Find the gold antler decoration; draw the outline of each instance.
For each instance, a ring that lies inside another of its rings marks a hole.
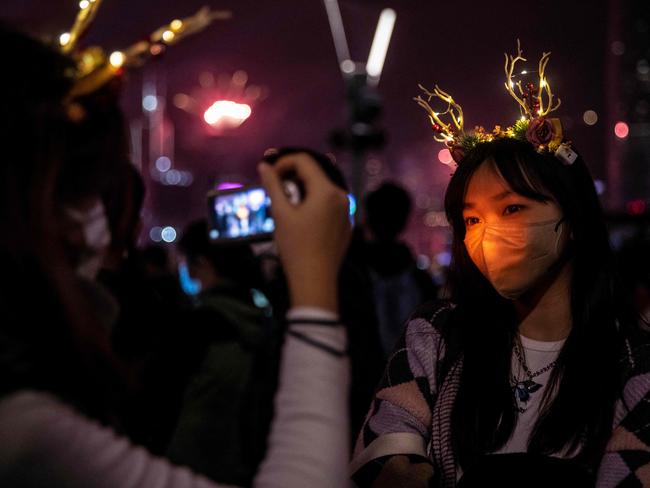
[[[463,112],[461,106],[457,104],[449,94],[443,91],[436,85],[431,92],[421,85],[417,85],[426,95],[426,100],[421,96],[413,98],[420,106],[426,110],[428,114],[435,133],[433,138],[439,142],[451,143],[463,133],[464,121]],[[443,112],[435,112],[429,104],[435,98],[440,99],[447,104],[447,109]],[[445,123],[440,117],[448,114],[451,119],[450,123]]]
[[[163,46],[168,46],[176,43],[186,37],[199,32],[207,27],[215,20],[226,20],[232,17],[231,11],[214,11],[205,5],[194,15],[181,19],[176,19],[165,25],[159,28],[151,34],[148,41],[140,41],[123,50],[124,58],[123,66],[132,66],[141,64],[146,56],[159,54],[163,50]]]
[[[519,39],[517,39],[517,54],[516,56],[505,54],[505,67],[504,67],[506,78],[505,86],[510,95],[519,103],[522,116],[526,116],[531,117],[531,112],[526,100],[515,93],[514,88],[517,87],[521,96],[525,96],[524,91],[521,85],[521,80],[516,83],[513,80],[513,74],[516,63],[520,61],[528,61],[523,57],[523,53],[521,49]]]
[[[88,28],[94,19],[101,4],[102,0],[81,0],[79,5],[80,9],[73,25],[70,31],[62,34],[59,38],[59,42],[61,47],[61,51],[66,54],[72,52],[76,46],[79,39]]]
[[[181,20],[177,19],[168,24],[156,30],[150,37],[151,42],[160,42],[169,45],[173,44],[185,37],[203,30],[215,20],[225,20],[231,18],[232,15],[230,11],[212,11],[209,7],[205,6],[194,15]]]
[[[539,73],[539,85],[536,90],[532,82],[523,87],[520,79],[518,82],[513,81],[515,65],[520,61],[528,61],[523,56],[519,39],[517,39],[517,56],[505,54],[505,67],[504,67],[506,78],[505,87],[510,94],[519,104],[522,116],[529,119],[546,116],[557,109],[562,102],[558,99],[554,101],[554,97],[547,79],[545,75],[545,70],[550,58],[551,52],[544,52],[539,62],[538,75]],[[515,87],[516,87],[519,94],[515,93]],[[521,72],[526,75],[526,70]],[[546,102],[544,99],[546,94]]]
[[[213,11],[207,6],[202,8],[194,15],[182,19],[176,19],[153,32],[148,39],[137,42],[122,51],[115,51],[107,57],[101,48],[91,47],[84,50],[76,55],[77,63],[77,69],[76,80],[68,96],[70,100],[94,91],[121,72],[123,68],[142,64],[146,57],[160,54],[166,46],[173,44],[186,37],[201,31],[215,20],[225,20],[231,17],[231,11]],[[101,0],[81,0],[80,5],[81,10],[78,16],[74,27],[67,36],[60,39],[62,50],[71,51],[80,34],[86,30],[94,17]]]
[[[430,91],[419,85],[424,94],[413,98],[426,111],[434,131],[434,139],[445,144],[451,156],[451,161],[448,156],[440,155],[440,161],[448,165],[452,160],[458,164],[462,164],[467,154],[479,145],[503,139],[514,139],[531,144],[537,152],[554,154],[565,165],[572,165],[579,156],[571,149],[571,142],[565,139],[560,119],[547,117],[560,106],[561,101],[554,96],[545,73],[550,57],[551,52],[544,52],[538,64],[539,85],[535,86],[533,82],[525,82],[517,76],[530,73],[525,70],[515,72],[518,63],[527,61],[523,54],[518,38],[516,54],[505,54],[506,91],[518,102],[522,117],[512,125],[503,128],[497,124],[490,133],[480,126],[465,132],[462,108],[453,99],[449,94],[441,90],[437,85]],[[446,110],[438,113],[430,106],[434,98],[446,103]],[[445,115],[448,122],[441,120]]]
[[[545,76],[545,70],[550,58],[551,52],[544,52],[539,63],[539,84],[537,96],[538,107],[537,111],[537,115],[542,116],[546,116],[557,109],[561,105],[561,101],[558,97],[554,106],[554,97],[549,84]],[[546,94],[547,102],[545,105],[543,94]]]

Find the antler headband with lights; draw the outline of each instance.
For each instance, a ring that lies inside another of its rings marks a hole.
[[[74,82],[68,97],[68,102],[80,96],[89,94],[97,90],[111,79],[120,74],[125,67],[141,65],[147,56],[155,56],[162,53],[167,46],[175,43],[187,36],[201,31],[217,19],[222,20],[230,18],[232,14],[228,11],[213,11],[208,7],[204,7],[192,16],[182,19],[176,19],[153,32],[147,39],[138,42],[121,51],[115,51],[107,57],[102,49],[98,47],[89,47],[82,50],[77,49],[79,40],[90,26],[96,15],[102,0],[81,0],[79,4],[80,10],[70,31],[62,34],[59,38],[60,49],[63,53],[71,55],[77,64],[77,68],[73,75]]]
[[[515,124],[504,129],[497,125],[490,134],[482,127],[477,127],[467,133],[464,129],[463,111],[461,107],[451,96],[440,89],[437,85],[430,91],[419,85],[425,95],[416,97],[415,101],[427,111],[434,131],[434,139],[447,145],[455,162],[461,163],[466,154],[479,143],[492,141],[499,138],[513,138],[529,142],[540,152],[551,152],[566,165],[572,165],[578,156],[571,148],[570,141],[565,141],[561,121],[557,118],[549,118],[548,115],[559,107],[561,102],[553,93],[545,74],[546,67],[550,58],[550,52],[544,52],[538,66],[539,83],[537,87],[532,83],[523,84],[521,80],[515,82],[513,72],[518,61],[526,61],[523,55],[518,39],[516,56],[505,54],[506,91],[517,101],[522,116]],[[435,111],[430,105],[434,98],[445,103],[447,108],[440,112]],[[528,74],[524,69],[521,74]],[[448,123],[442,119],[446,116]]]

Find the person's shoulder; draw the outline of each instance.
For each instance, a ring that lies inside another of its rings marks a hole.
[[[643,324],[625,328],[623,335],[623,339],[624,345],[622,353],[622,363],[624,366],[624,377],[628,380],[634,377],[650,373],[650,326]]]
[[[457,357],[456,334],[452,334],[453,322],[450,318],[455,306],[452,302],[444,300],[434,300],[423,304],[414,311],[407,323],[401,339],[396,348],[396,352],[405,351],[409,357],[408,364],[419,364],[431,382],[438,381],[437,377],[440,372],[445,370],[442,361],[448,356],[451,349],[453,358]]]
[[[455,309],[456,305],[448,300],[437,299],[435,300],[427,301],[418,307],[410,316],[409,321],[426,321],[430,326],[438,329],[446,323],[452,311]]]
[[[423,334],[427,335],[446,336],[449,322],[449,318],[456,305],[447,300],[441,300],[439,299],[426,302],[421,305],[412,313],[407,322],[406,327],[406,336]]]

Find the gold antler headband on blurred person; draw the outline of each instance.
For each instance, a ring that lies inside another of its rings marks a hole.
[[[83,49],[79,49],[79,41],[90,26],[96,16],[102,0],[81,0],[79,4],[80,9],[73,25],[69,32],[62,33],[59,37],[59,44],[62,52],[71,56],[76,62],[76,70],[73,75],[74,79],[73,86],[68,96],[68,102],[80,96],[94,92],[110,80],[121,73],[125,67],[141,65],[147,57],[161,54],[167,46],[174,44],[188,36],[201,31],[215,20],[225,20],[231,17],[231,11],[213,11],[207,6],[202,8],[194,15],[181,19],[176,19],[154,31],[147,39],[138,42],[122,50],[116,51],[107,56],[100,47],[90,47]]]
[[[465,132],[462,107],[447,93],[443,92],[437,85],[431,92],[419,84],[426,97],[419,96],[414,99],[428,114],[434,133],[434,139],[447,145],[455,162],[460,163],[468,152],[478,144],[492,141],[498,138],[512,138],[530,142],[540,152],[552,152],[566,165],[572,164],[578,156],[572,149],[569,141],[565,141],[561,121],[557,118],[548,118],[548,115],[559,107],[562,102],[553,93],[545,73],[551,52],[544,52],[539,62],[538,69],[539,82],[537,86],[531,82],[523,85],[522,80],[515,81],[515,67],[519,61],[526,62],[518,39],[516,56],[505,54],[505,86],[507,91],[518,104],[522,117],[506,130],[497,125],[492,132],[487,132],[480,126],[469,132]],[[435,99],[447,105],[441,113],[433,109],[431,104]],[[446,123],[440,118],[447,115],[452,119]],[[524,70],[519,73],[526,76],[528,71]]]

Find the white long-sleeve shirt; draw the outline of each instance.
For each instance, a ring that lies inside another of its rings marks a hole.
[[[0,486],[88,488],[214,488],[223,487],[183,467],[179,467],[162,458],[156,457],[94,421],[83,416],[51,394],[30,390],[20,390],[0,400]],[[289,335],[283,347],[279,387],[276,397],[276,413],[270,433],[268,453],[254,482],[255,488],[338,488],[347,486],[348,440],[348,406],[349,360],[330,354]],[[341,351],[346,348],[346,330],[340,326],[301,325],[297,323],[290,328]],[[320,319],[333,319],[334,315],[322,310],[303,309],[290,311],[289,318],[297,316]]]

